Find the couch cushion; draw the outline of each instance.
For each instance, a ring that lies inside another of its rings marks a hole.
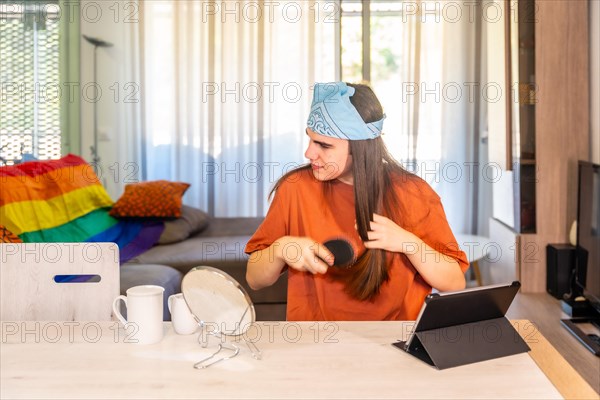
[[[10,231],[5,227],[2,225],[0,225],[0,243],[22,243],[23,241],[16,235]]]
[[[191,235],[202,231],[209,225],[209,216],[203,211],[199,209],[183,205],[181,210],[182,214],[181,217],[175,220],[164,222],[164,230],[159,239],[158,244],[162,245],[179,242],[186,239]]]
[[[248,238],[254,234],[264,219],[261,217],[237,217],[233,218],[212,218],[208,227],[204,231],[194,236],[201,237],[242,236],[248,236]]]
[[[119,218],[177,218],[181,216],[182,201],[182,197],[191,184],[180,182],[174,182],[163,180],[153,181],[135,183],[126,185],[124,193],[110,211],[111,216]]]
[[[168,265],[185,272],[194,266],[207,265],[222,269],[221,267],[237,267],[245,269],[248,257],[243,251],[250,237],[256,230],[262,221],[262,218],[212,218],[207,228],[182,242],[156,246],[136,257],[134,261],[138,263],[151,263]]]
[[[171,266],[185,272],[193,267],[203,265],[213,266],[219,268],[223,265],[235,264],[245,267],[248,257],[243,251],[244,248],[249,239],[249,236],[231,236],[213,237],[195,236],[183,241],[167,245],[163,245],[155,246],[137,257],[135,262],[163,264]]]

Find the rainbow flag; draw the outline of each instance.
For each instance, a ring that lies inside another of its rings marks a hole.
[[[161,221],[145,222],[116,219],[107,214],[114,203],[99,180],[92,166],[76,155],[70,154],[58,160],[32,161],[17,165],[0,167],[0,224],[26,242],[113,242],[119,245],[122,263],[127,261],[153,246],[157,242],[165,226]]]

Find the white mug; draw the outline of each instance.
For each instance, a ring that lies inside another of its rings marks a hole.
[[[163,296],[164,288],[159,286],[149,285],[142,285],[129,288],[126,292],[126,296],[121,295],[116,298],[113,303],[113,311],[118,320],[128,329],[132,326],[132,331],[128,331],[130,342],[142,344],[149,344],[156,343],[162,340],[163,336]],[[127,309],[127,321],[122,315],[118,309],[119,301],[123,301]]]
[[[180,293],[169,296],[167,304],[171,315],[171,319],[174,330],[177,334],[186,335],[194,333],[199,326],[196,320],[189,309],[186,303],[182,293]]]

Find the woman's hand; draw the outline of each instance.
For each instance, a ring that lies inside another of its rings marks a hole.
[[[257,290],[272,285],[277,281],[283,270],[286,264],[291,268],[296,270],[309,272],[314,274],[327,272],[328,266],[333,265],[334,257],[332,253],[323,245],[310,238],[302,237],[283,236],[274,242],[267,248],[253,252],[248,260],[246,274],[246,281],[252,289]]]
[[[326,272],[329,266],[333,265],[334,260],[334,256],[323,244],[319,243],[314,240],[307,237],[298,237],[286,236],[281,238],[277,241],[276,254],[285,264],[294,269],[301,271],[306,271],[315,274],[319,273],[322,274]]]
[[[451,257],[445,256],[436,249],[432,248],[415,235],[399,226],[391,220],[380,215],[374,214],[373,220],[370,224],[372,229],[368,233],[369,241],[364,242],[365,247],[369,249],[381,249],[393,252],[404,253],[415,268],[430,286],[441,291],[465,289],[465,278],[458,262]]]
[[[381,249],[393,252],[406,253],[410,254],[414,252],[419,242],[416,236],[399,226],[391,220],[383,216],[377,214],[373,214],[373,221],[370,222],[371,230],[367,232],[369,241],[364,242],[366,249]]]

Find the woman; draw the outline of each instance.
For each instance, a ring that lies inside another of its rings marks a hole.
[[[305,155],[311,162],[283,176],[274,187],[275,196],[265,219],[246,246],[245,252],[251,255],[247,267],[247,281],[254,290],[274,284],[284,270],[288,270],[287,320],[414,320],[432,287],[441,291],[458,290],[465,287],[464,271],[469,267],[465,254],[461,252],[449,227],[439,198],[426,182],[403,169],[388,153],[380,136],[384,118],[383,109],[369,86],[337,83],[316,84],[306,131],[310,141]],[[322,243],[342,237],[351,244],[358,259],[349,269],[334,268],[334,256]]]

